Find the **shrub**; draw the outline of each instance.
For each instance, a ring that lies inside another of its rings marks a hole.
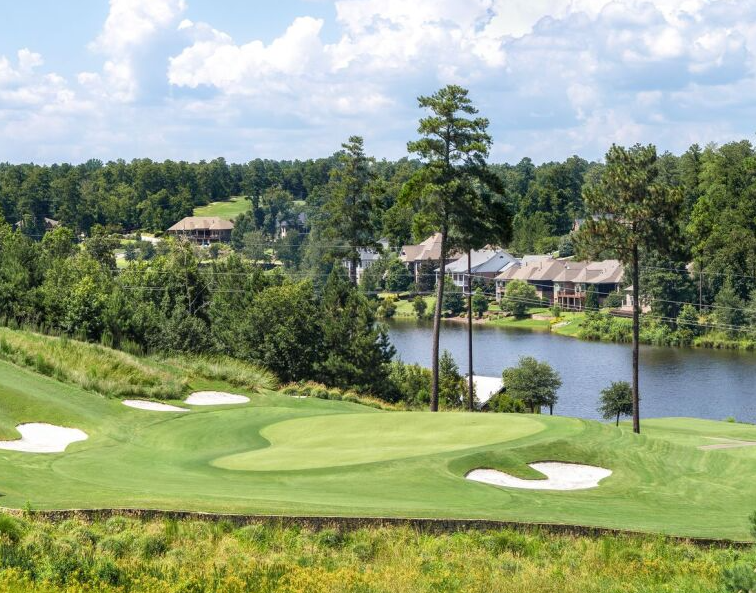
[[[526,316],[528,309],[539,304],[539,300],[535,288],[523,281],[517,280],[513,280],[507,284],[501,304],[502,310],[506,311],[519,318]]]
[[[5,514],[0,514],[0,540],[4,539],[13,544],[17,544],[20,540],[22,536],[22,531],[21,526],[17,520]]]
[[[163,556],[168,551],[169,547],[168,539],[164,533],[159,533],[155,534],[147,534],[142,537],[139,542],[139,546],[142,556],[146,559]]]

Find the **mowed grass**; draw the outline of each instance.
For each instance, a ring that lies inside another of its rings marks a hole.
[[[226,201],[214,202],[205,206],[194,208],[194,216],[211,217],[218,217],[230,220],[235,219],[238,215],[251,210],[251,200],[247,197],[240,196],[238,197],[233,197]]]
[[[319,416],[280,422],[263,429],[260,435],[270,443],[269,447],[221,458],[213,463],[216,467],[237,470],[273,471],[286,467],[292,470],[333,467],[387,461],[467,449],[519,438],[544,430],[544,425],[529,417],[509,417],[506,432],[502,431],[501,419],[493,415],[479,414],[443,414],[439,416],[409,412],[396,412],[391,414],[348,414],[335,417]]]
[[[756,448],[702,451],[697,447],[714,437],[756,440],[756,427],[684,420],[650,421],[644,424],[647,434],[636,436],[627,429],[577,419],[543,416],[379,411],[352,403],[291,397],[271,390],[239,387],[222,380],[190,376],[188,389],[217,389],[249,395],[251,402],[245,405],[197,408],[186,414],[163,414],[126,408],[121,402],[1,361],[0,366],[0,425],[6,438],[14,438],[13,426],[25,422],[46,422],[85,430],[90,439],[70,446],[64,454],[45,455],[0,451],[0,506],[46,509],[131,507],[259,514],[427,517],[485,519],[589,525],[678,535],[740,539],[750,538],[747,517],[755,508]],[[468,481],[464,477],[469,470],[483,467],[499,469],[528,479],[542,477],[526,464],[546,460],[585,463],[610,468],[614,473],[596,489],[568,492],[506,489]],[[233,460],[234,470],[218,466]]]

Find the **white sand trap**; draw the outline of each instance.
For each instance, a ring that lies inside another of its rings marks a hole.
[[[36,453],[59,453],[64,452],[68,445],[72,443],[86,440],[89,436],[84,432],[78,429],[66,428],[42,423],[19,424],[16,428],[23,438],[12,441],[0,441],[0,449],[23,452]]]
[[[123,400],[123,404],[129,407],[137,409],[158,412],[187,412],[190,410],[172,405],[142,400]]]
[[[242,404],[247,403],[251,400],[245,396],[221,392],[207,391],[192,393],[184,402],[194,406],[210,406],[221,405]]]
[[[600,481],[612,474],[611,470],[598,467],[577,464],[554,462],[539,462],[528,464],[535,470],[545,475],[548,479],[532,480],[527,480],[515,477],[500,471],[488,469],[478,469],[467,473],[466,478],[475,481],[493,485],[513,488],[537,490],[577,490],[594,488],[598,486]]]

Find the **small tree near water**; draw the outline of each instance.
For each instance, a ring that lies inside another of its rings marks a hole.
[[[513,398],[521,400],[534,414],[536,407],[549,406],[550,414],[553,414],[553,408],[558,400],[557,392],[563,383],[558,373],[546,362],[540,362],[532,357],[520,357],[519,366],[505,369],[502,376],[506,394]]]
[[[419,295],[414,298],[412,305],[413,305],[413,309],[418,319],[423,319],[426,317],[427,311],[428,306],[426,300],[421,296]]]
[[[616,424],[618,427],[620,416],[631,416],[633,412],[633,406],[632,387],[628,382],[621,382],[613,382],[611,386],[601,391],[600,405],[598,410],[604,419],[609,420],[616,417]]]
[[[535,288],[526,282],[519,280],[513,280],[507,284],[501,306],[503,310],[509,312],[515,317],[521,318],[526,316],[528,309],[538,304],[538,297]]]

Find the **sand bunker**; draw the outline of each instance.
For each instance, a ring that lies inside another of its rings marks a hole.
[[[577,490],[594,488],[598,486],[600,481],[612,474],[611,470],[593,466],[555,462],[540,462],[529,464],[535,470],[545,475],[548,479],[530,480],[518,478],[497,470],[485,469],[473,470],[466,475],[466,479],[493,485],[513,488],[537,490]]]
[[[137,409],[158,412],[188,412],[189,410],[175,406],[161,403],[141,400],[125,400],[121,403],[129,407]]]
[[[68,445],[72,443],[86,440],[89,436],[81,430],[56,426],[42,423],[19,424],[16,428],[23,438],[12,441],[0,441],[0,449],[23,452],[36,453],[59,453],[64,452]]]
[[[244,396],[222,392],[210,391],[192,393],[184,402],[194,406],[211,406],[220,405],[241,404],[248,403],[250,399]]]

